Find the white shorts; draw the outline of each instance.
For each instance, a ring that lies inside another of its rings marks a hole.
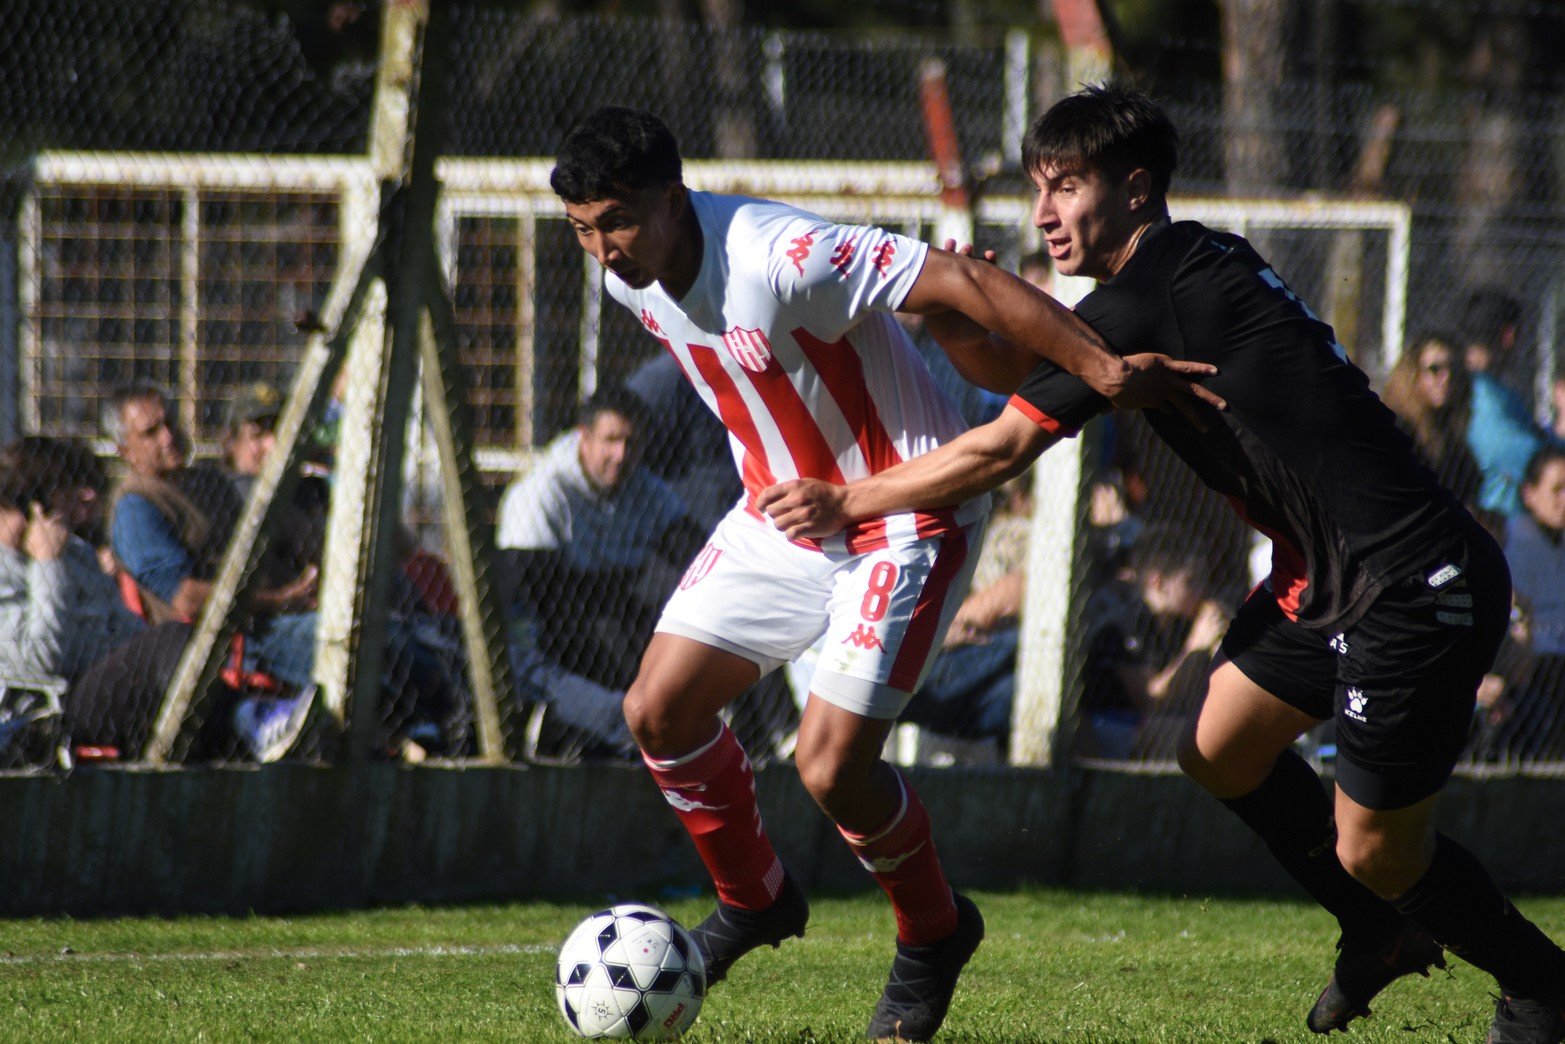
[[[754,518],[741,504],[721,520],[705,548],[694,559],[660,617],[657,631],[683,636],[750,659],[766,674],[822,642],[809,692],[866,718],[895,719],[918,687],[939,651],[949,621],[966,596],[987,518],[941,536],[895,540],[887,547],[859,554],[818,551],[791,543],[769,522]]]

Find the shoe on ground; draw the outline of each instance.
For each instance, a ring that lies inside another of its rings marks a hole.
[[[869,1024],[866,1036],[875,1041],[921,1042],[930,1040],[943,1023],[960,973],[982,941],[985,929],[983,917],[974,903],[963,895],[954,894],[958,917],[957,929],[949,936],[932,944],[914,947],[898,943],[888,982]]]
[[[1496,1000],[1496,1012],[1484,1044],[1558,1044],[1565,1041],[1565,1008],[1558,1004],[1502,993]]]
[[[290,752],[300,739],[313,704],[316,688],[312,685],[294,696],[257,696],[243,698],[235,704],[233,715],[234,730],[246,752],[256,761],[263,764],[276,762]]]
[[[1397,978],[1411,974],[1428,977],[1432,968],[1446,968],[1443,947],[1421,928],[1406,921],[1390,941],[1373,948],[1361,948],[1339,939],[1339,952],[1332,976],[1307,1017],[1307,1025],[1313,1033],[1326,1034],[1336,1030],[1346,1031],[1353,1019],[1370,1016],[1369,1002]]]
[[[776,900],[766,909],[755,911],[733,907],[719,900],[715,911],[690,931],[706,962],[707,983],[709,987],[723,979],[734,962],[752,950],[767,945],[777,949],[784,939],[804,936],[809,911],[808,901],[803,891],[791,874],[785,873],[783,883]]]

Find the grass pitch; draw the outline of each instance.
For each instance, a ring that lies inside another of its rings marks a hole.
[[[158,1040],[428,1040],[560,1042],[574,1040],[556,1009],[552,981],[555,949],[580,918],[614,900],[538,903],[454,909],[403,909],[304,917],[0,921],[0,1039],[9,1041]],[[1325,914],[1301,903],[1102,895],[1042,890],[975,894],[988,920],[988,936],[960,985],[941,1040],[953,1042],[1315,1041],[1302,1022],[1331,965],[1335,933]],[[889,963],[894,932],[888,906],[878,894],[814,900],[807,937],[745,958],[711,995],[687,1042],[802,1042],[859,1040]],[[1453,960],[1453,972],[1399,981],[1381,997],[1375,1018],[1357,1024],[1351,1042],[1479,1041],[1492,1014],[1488,977]],[[1556,939],[1565,938],[1565,899],[1533,898],[1519,904]],[[709,899],[681,899],[661,904],[685,924],[704,916]]]

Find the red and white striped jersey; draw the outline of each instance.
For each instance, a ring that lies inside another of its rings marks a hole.
[[[937,385],[905,332],[891,314],[905,298],[926,260],[927,245],[872,227],[839,225],[783,203],[691,191],[690,198],[703,233],[703,256],[696,282],[682,300],[674,300],[657,281],[637,291],[609,273],[605,285],[673,355],[705,402],[725,424],[752,514],[756,493],[776,482],[798,477],[843,483],[866,477],[948,441],[965,430],[961,417]],[[861,522],[833,538],[806,542],[823,549],[863,552],[885,545],[890,537],[944,533],[982,517],[988,506],[983,496],[954,509],[899,514]]]

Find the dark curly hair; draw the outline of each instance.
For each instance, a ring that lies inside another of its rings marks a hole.
[[[554,192],[567,203],[580,204],[607,198],[617,192],[682,181],[682,162],[674,135],[658,117],[643,110],[620,107],[604,107],[581,119],[567,134],[549,179]]]

